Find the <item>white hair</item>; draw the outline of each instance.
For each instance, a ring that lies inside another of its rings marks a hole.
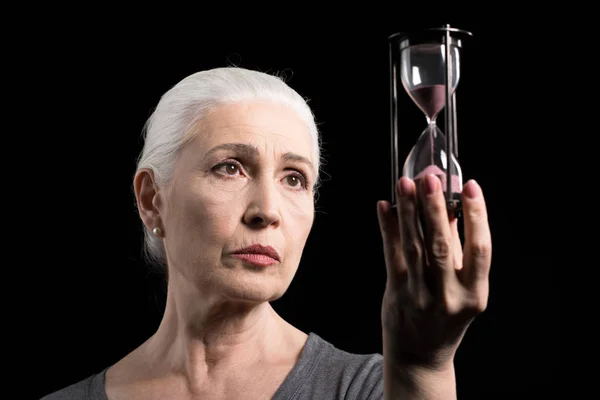
[[[222,67],[194,73],[184,78],[163,95],[145,125],[143,131],[144,145],[138,161],[137,170],[145,168],[153,171],[156,184],[160,187],[168,183],[171,178],[179,152],[190,137],[189,132],[209,111],[221,105],[250,100],[270,100],[291,107],[305,123],[313,144],[313,161],[317,176],[314,191],[318,186],[321,157],[321,140],[314,116],[306,101],[279,76],[237,67]],[[150,262],[165,264],[166,259],[162,241],[153,235],[148,228],[144,226],[145,246],[145,253]]]

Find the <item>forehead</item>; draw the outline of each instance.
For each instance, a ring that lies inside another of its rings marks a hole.
[[[293,151],[313,161],[311,146],[312,140],[307,127],[294,110],[289,107],[275,103],[254,101],[220,106],[208,113],[201,122],[201,129],[197,138],[198,144],[206,151],[217,145],[230,142],[235,142],[253,144],[259,148],[268,151]]]

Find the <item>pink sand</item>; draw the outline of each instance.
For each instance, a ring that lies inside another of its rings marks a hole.
[[[424,177],[429,174],[433,174],[439,177],[442,184],[442,190],[446,191],[447,182],[446,173],[437,166],[435,165],[430,165],[417,175],[414,179],[416,181]],[[452,192],[457,193],[461,192],[460,188],[461,186],[459,179],[457,175],[453,175],[451,180]]]

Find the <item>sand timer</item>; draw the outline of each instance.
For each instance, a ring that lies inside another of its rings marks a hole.
[[[462,172],[458,160],[458,151],[456,117],[456,90],[460,77],[460,53],[463,37],[471,36],[471,33],[447,26],[408,33],[398,33],[389,37],[390,55],[391,97],[392,159],[392,177],[394,186],[400,176],[398,154],[398,95],[402,88],[423,113],[427,124],[409,153],[403,165],[402,176],[407,176],[419,184],[419,180],[428,174],[433,174],[440,178],[449,211],[457,213],[461,210]],[[444,109],[444,133],[439,127],[440,115]],[[392,204],[395,204],[395,190],[392,190]]]

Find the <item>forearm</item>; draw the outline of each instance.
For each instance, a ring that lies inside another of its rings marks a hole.
[[[386,359],[384,354],[384,396],[385,400],[442,400],[451,400],[456,399],[456,385],[454,369],[453,367],[438,371],[416,366],[409,366],[400,364]]]
[[[385,400],[452,400],[457,399],[455,373],[452,356],[448,353],[442,357],[423,358],[401,348],[398,338],[402,335],[391,333],[397,331],[397,327],[384,326],[383,341],[383,350],[384,396]]]

